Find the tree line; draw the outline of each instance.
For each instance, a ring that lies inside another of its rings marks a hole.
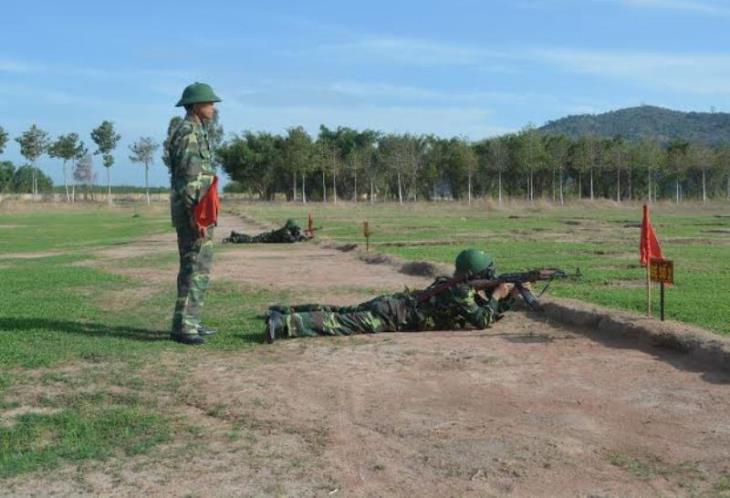
[[[40,192],[46,192],[51,190],[53,186],[52,180],[37,167],[37,161],[44,155],[61,160],[62,165],[65,199],[69,202],[74,202],[76,198],[76,185],[83,185],[85,198],[91,193],[91,187],[98,179],[94,171],[92,155],[77,133],[62,134],[53,140],[47,132],[34,124],[14,140],[19,144],[21,154],[29,163],[18,167],[9,161],[0,161],[0,193],[31,193],[35,200]],[[93,154],[101,156],[103,165],[106,169],[108,202],[112,203],[111,168],[115,161],[113,153],[121,138],[111,121],[105,120],[90,132],[90,136],[97,149]],[[150,202],[148,175],[149,167],[153,163],[155,153],[159,146],[151,137],[142,137],[130,147],[130,161],[143,164],[145,168],[145,187],[148,205]],[[9,137],[8,133],[0,126],[0,156],[4,153]],[[74,182],[69,182],[69,176],[73,178]]]
[[[215,150],[215,162],[232,178],[225,191],[247,193],[253,198],[271,200],[283,195],[290,201],[316,200],[335,203],[339,200],[370,201],[464,200],[469,203],[476,197],[493,197],[501,204],[505,198],[548,199],[561,204],[568,199],[605,198],[622,200],[671,198],[677,202],[687,199],[730,198],[730,144],[713,145],[677,140],[665,144],[649,139],[628,141],[619,136],[610,139],[587,136],[574,138],[564,135],[549,135],[529,126],[519,132],[473,142],[461,137],[444,138],[433,135],[400,134],[340,127],[333,129],[322,125],[317,136],[312,136],[301,126],[289,128],[285,134],[249,131],[232,135],[226,140],[217,116],[208,131]],[[30,192],[34,194],[51,189],[52,181],[36,167],[37,160],[45,154],[61,161],[66,199],[73,202],[77,184],[85,187],[85,194],[96,181],[91,154],[77,133],[62,134],[54,140],[35,124],[15,139],[28,164],[17,168],[10,162],[0,162],[0,192]],[[111,194],[111,167],[114,163],[113,153],[121,137],[111,121],[104,121],[89,133],[107,173],[107,193]],[[149,202],[148,172],[161,145],[149,137],[143,137],[130,146],[130,160],[145,166],[145,188]],[[8,134],[0,127],[0,155],[8,142]],[[168,134],[180,123],[181,116],[170,119]],[[164,147],[161,160],[169,166]]]
[[[730,198],[730,145],[709,145],[677,140],[662,144],[655,140],[628,141],[620,137],[610,139],[591,137],[571,138],[565,135],[547,135],[532,127],[527,127],[516,133],[473,142],[461,137],[445,138],[429,135],[400,134],[340,127],[332,129],[322,125],[316,137],[311,136],[301,126],[289,128],[285,134],[248,131],[233,136],[216,149],[219,163],[232,180],[225,190],[248,193],[256,198],[270,200],[281,194],[294,201],[321,200],[407,201],[453,199],[471,202],[473,198],[491,196],[501,204],[505,198],[548,199],[561,204],[567,199],[604,198],[622,200],[671,198],[678,202],[688,198],[707,200],[712,197]]]

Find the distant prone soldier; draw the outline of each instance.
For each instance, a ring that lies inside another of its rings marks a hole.
[[[469,249],[460,252],[455,261],[454,278],[440,277],[426,290],[384,295],[355,306],[335,306],[316,304],[293,306],[274,305],[270,308],[266,318],[266,333],[267,343],[280,338],[326,335],[347,335],[365,333],[408,331],[449,330],[469,327],[477,329],[487,328],[509,310],[519,295],[517,288],[508,283],[499,283],[482,293],[470,284],[471,278],[494,279],[496,275],[493,259],[481,250]]]
[[[304,233],[298,223],[292,219],[288,219],[283,227],[271,231],[258,234],[254,236],[234,231],[228,237],[223,239],[222,243],[292,243],[310,240],[313,237]]]

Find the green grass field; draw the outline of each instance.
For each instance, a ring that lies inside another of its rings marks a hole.
[[[142,453],[180,433],[195,439],[198,430],[168,407],[180,402],[182,380],[201,353],[166,340],[175,290],[172,282],[151,282],[143,276],[124,276],[94,264],[100,249],[119,247],[140,236],[171,231],[166,208],[128,208],[40,206],[25,209],[0,207],[0,431],[0,478],[71,462]],[[552,294],[638,311],[643,307],[642,269],[637,265],[640,207],[584,206],[569,208],[487,210],[485,205],[423,204],[405,206],[248,204],[226,201],[224,209],[275,224],[293,216],[304,224],[309,211],[323,228],[318,235],[339,242],[362,242],[361,223],[367,218],[373,231],[373,249],[407,258],[450,263],[462,247],[482,247],[494,255],[502,272],[540,266],[557,266],[572,271],[579,266],[584,276],[581,280],[553,284]],[[730,334],[727,296],[730,291],[730,221],[724,205],[711,208],[659,206],[653,217],[666,255],[675,260],[677,285],[668,292],[669,317],[703,326],[724,334]],[[203,350],[217,355],[254,346],[262,341],[259,315],[267,302],[297,299],[297,293],[276,294],[221,280],[205,302],[210,324],[224,331]],[[175,253],[138,256],[116,263],[118,267],[169,268],[175,264]]]

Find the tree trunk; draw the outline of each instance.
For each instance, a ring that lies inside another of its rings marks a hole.
[[[149,186],[148,178],[149,166],[148,162],[145,162],[145,184],[146,194],[147,206],[151,205],[151,201],[150,197]]]
[[[71,200],[72,203],[75,203],[75,188],[76,184],[72,185],[72,189]]]
[[[554,204],[556,201],[556,169],[552,167],[552,203]]]
[[[292,202],[296,202],[297,200],[297,175],[296,170],[293,174],[292,193],[293,197],[292,198]]]
[[[397,173],[397,182],[398,192],[399,204],[403,204],[402,188],[401,183],[401,175],[399,170]]]
[[[31,165],[32,171],[32,196],[33,200],[36,200],[37,194],[37,179],[35,161],[33,161]]]
[[[564,206],[563,184],[563,174],[562,170],[563,169],[559,170],[559,175],[558,179],[559,183],[559,195],[560,203],[561,207]]]
[[[333,187],[333,203],[335,204],[337,203],[337,199],[336,178],[336,163],[337,162],[333,161],[333,183],[332,181]]]
[[[306,181],[306,176],[303,172],[302,177],[302,184],[301,188],[302,198],[302,203],[305,204],[307,203],[306,194],[306,186],[305,179]]]
[[[679,178],[677,177],[675,182],[676,188],[676,204],[679,204],[680,199],[679,182]]]
[[[323,202],[326,203],[327,201],[326,182],[325,172],[323,168],[322,173],[322,180],[323,198]]]
[[[530,170],[529,179],[529,197],[530,203],[533,203],[534,199],[534,185],[533,176],[534,178],[533,170]]]
[[[369,200],[371,205],[375,204],[374,203],[374,178],[372,175],[370,178],[370,193]]]
[[[358,200],[358,184],[357,180],[358,180],[357,172],[355,170],[354,173],[354,202],[357,202]]]
[[[621,169],[617,168],[617,195],[616,199],[620,204],[621,200],[621,181],[620,170]]]
[[[498,202],[500,207],[502,207],[503,203],[502,181],[502,173],[500,169],[498,172]]]
[[[67,161],[68,160],[64,159],[63,164],[63,171],[64,183],[66,198],[66,202],[70,202],[70,196],[67,178]]]
[[[468,177],[468,205],[471,206],[471,199],[472,201],[471,195],[472,183],[471,172],[469,172]]]
[[[594,191],[593,172],[593,168],[591,168],[589,172],[590,174],[590,180],[589,178],[590,186],[590,200],[593,201],[594,199]]]
[[[581,200],[582,198],[582,175],[580,171],[578,174],[578,199]]]
[[[630,167],[628,170],[628,197],[629,201],[633,201],[632,184],[632,171]]]
[[[652,187],[651,189],[652,181],[652,177],[650,168],[648,172],[647,195],[647,199],[649,204],[651,204],[652,200]]]
[[[108,204],[111,205],[113,204],[111,193],[111,188],[110,171],[110,167],[106,167],[107,171],[108,189]]]
[[[706,171],[704,167],[702,170],[702,197],[703,203],[707,202],[706,181]]]

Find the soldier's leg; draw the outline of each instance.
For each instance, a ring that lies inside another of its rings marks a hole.
[[[358,311],[358,306],[354,306],[352,307],[322,304],[313,304],[291,305],[293,306],[276,304],[269,307],[270,310],[285,314],[319,311],[346,313],[354,311]]]
[[[172,335],[197,335],[205,292],[209,284],[209,275],[213,254],[213,227],[209,228],[206,237],[200,237],[192,227],[182,226],[177,228],[178,234],[178,244],[180,259],[180,268],[178,276],[178,295],[173,318]]]
[[[253,237],[246,234],[234,231],[231,231],[230,236],[222,240],[225,242],[234,243],[249,243],[253,242]]]
[[[347,335],[363,333],[372,333],[393,331],[388,325],[375,314],[367,311],[363,311],[348,313],[338,313],[322,311],[314,311],[310,312],[292,313],[283,316],[285,327],[284,333],[288,337],[327,335]]]

